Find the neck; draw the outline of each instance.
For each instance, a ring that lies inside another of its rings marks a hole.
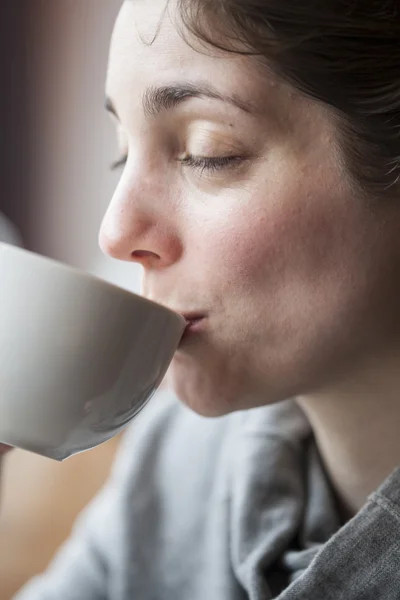
[[[333,389],[299,397],[297,401],[310,421],[327,473],[336,492],[343,515],[347,518],[352,517],[366,502],[368,497],[390,474],[400,463],[400,356],[386,362],[383,368],[371,365],[353,381],[348,381]]]

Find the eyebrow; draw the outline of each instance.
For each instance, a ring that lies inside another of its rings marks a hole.
[[[194,84],[187,83],[183,84],[177,84],[155,87],[151,86],[145,92],[142,99],[142,103],[144,112],[147,117],[158,116],[161,112],[172,110],[190,98],[208,98],[228,103],[247,113],[251,113],[255,112],[254,106],[250,103],[244,102],[235,95],[230,96],[222,94],[208,84]],[[111,113],[119,120],[117,112],[111,99],[107,97],[105,103],[106,110]]]

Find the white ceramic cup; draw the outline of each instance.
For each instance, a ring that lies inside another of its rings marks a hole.
[[[117,434],[146,404],[162,381],[185,329],[185,321],[183,317],[161,306],[78,270],[19,248],[0,243],[0,443],[25,449],[50,458],[61,460],[102,443]]]

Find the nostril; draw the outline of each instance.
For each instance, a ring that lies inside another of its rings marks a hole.
[[[132,252],[132,257],[136,259],[140,259],[150,257],[158,259],[160,259],[160,256],[157,254],[150,251],[142,250],[139,250]]]

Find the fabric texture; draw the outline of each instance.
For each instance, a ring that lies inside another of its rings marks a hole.
[[[205,419],[191,412],[166,391],[157,395],[129,429],[110,481],[79,519],[71,538],[58,555],[48,572],[28,585],[14,600],[375,600],[400,600],[400,467],[394,471],[353,519],[343,525],[307,419],[293,400],[216,419]]]

